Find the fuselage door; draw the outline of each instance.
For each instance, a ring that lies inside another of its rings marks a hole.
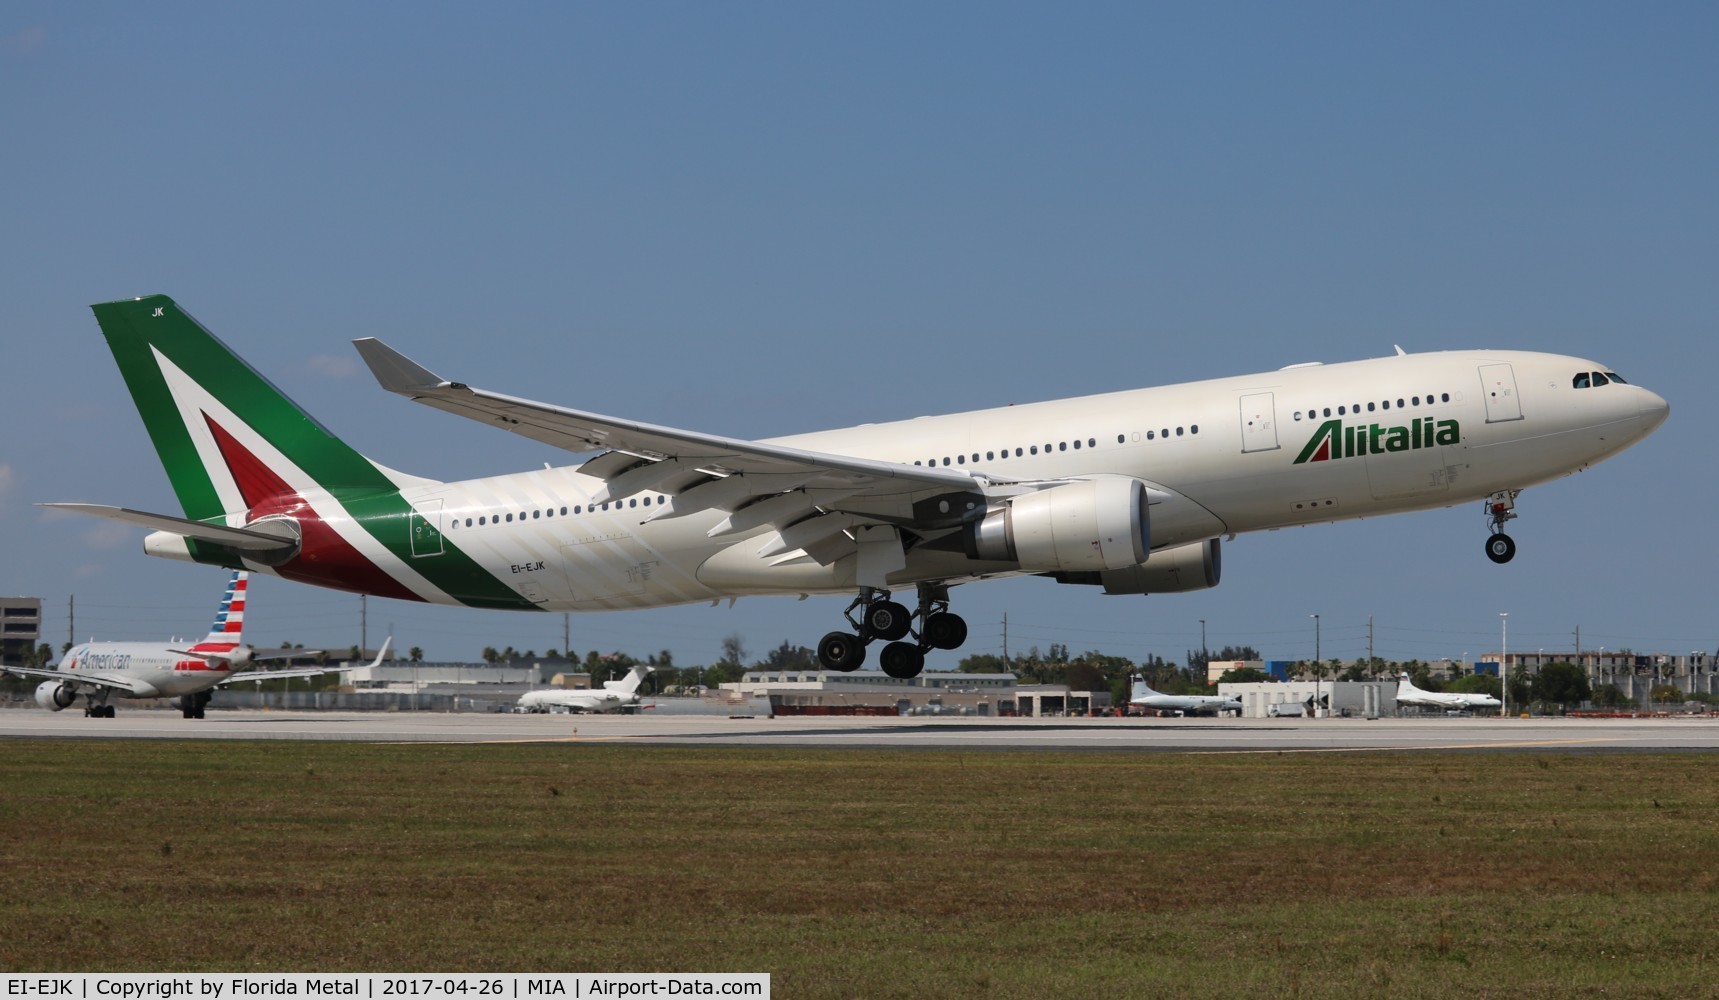
[[[443,500],[435,499],[422,502],[421,509],[415,507],[410,516],[410,527],[412,554],[414,558],[437,556],[444,554],[442,530]]]
[[[1243,396],[1240,401],[1240,412],[1243,447],[1243,453],[1261,452],[1279,449],[1279,445],[1275,422],[1274,393],[1267,392]]]
[[[1506,422],[1523,419],[1516,383],[1511,365],[1506,363],[1479,366],[1479,370],[1484,394],[1488,423]]]

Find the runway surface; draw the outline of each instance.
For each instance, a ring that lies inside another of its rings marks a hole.
[[[385,743],[461,743],[480,744],[597,742],[829,747],[1167,751],[1209,753],[1251,753],[1446,750],[1493,751],[1719,751],[1719,717],[1614,720],[1429,718],[1423,719],[999,719],[928,717],[880,718],[855,717],[729,718],[705,716],[607,716],[211,710],[205,720],[185,720],[177,711],[121,708],[117,719],[90,719],[78,712],[0,711],[0,739],[83,739],[337,740]]]

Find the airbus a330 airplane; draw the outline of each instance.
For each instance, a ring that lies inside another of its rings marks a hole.
[[[634,665],[623,679],[604,682],[603,690],[543,690],[527,692],[518,699],[518,707],[530,712],[545,712],[557,709],[583,713],[613,712],[638,704],[640,700],[638,689],[644,677],[655,668],[643,665]]]
[[[35,700],[43,707],[56,712],[70,707],[83,696],[86,716],[115,718],[115,706],[108,703],[110,698],[178,698],[184,718],[203,718],[214,688],[239,680],[250,681],[305,677],[357,668],[353,666],[316,667],[265,671],[250,667],[254,663],[315,653],[299,649],[262,653],[242,641],[248,576],[243,571],[233,573],[207,637],[194,645],[123,642],[90,642],[68,649],[57,669],[0,666],[0,672],[47,678],[36,689]],[[385,642],[373,666],[380,665],[390,643]]]
[[[92,307],[184,508],[184,518],[86,504],[61,505],[156,529],[144,542],[151,554],[273,573],[302,582],[401,599],[489,608],[555,611],[622,610],[768,594],[852,594],[847,629],[825,635],[816,651],[826,669],[857,669],[870,642],[882,641],[881,668],[897,678],[917,675],[928,650],[960,647],[967,627],[948,607],[953,585],[1026,573],[1122,595],[1201,590],[1220,582],[1220,538],[1247,532],[1485,501],[1490,558],[1508,562],[1516,546],[1502,531],[1523,488],[1578,472],[1642,439],[1667,417],[1666,401],[1595,362],[1551,354],[1491,350],[1412,354],[915,419],[758,441],[718,437],[507,396],[439,377],[373,338],[355,344],[385,389],[588,458],[578,465],[449,483],[402,474],[365,459],[317,423],[164,295]],[[917,591],[913,610],[891,598],[901,588]]]
[[[1160,693],[1150,688],[1143,678],[1134,678],[1129,705],[1159,711],[1179,711],[1185,713],[1206,713],[1241,712],[1242,706],[1239,698],[1220,696],[1188,695],[1171,695]]]
[[[1487,708],[1500,708],[1502,704],[1500,699],[1487,694],[1476,693],[1430,692],[1417,688],[1406,674],[1400,678],[1396,699],[1399,705],[1409,705],[1423,707],[1466,709]]]

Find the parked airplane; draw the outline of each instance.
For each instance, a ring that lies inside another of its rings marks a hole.
[[[639,704],[640,697],[637,691],[644,677],[655,669],[645,665],[634,665],[623,679],[604,682],[604,690],[543,690],[527,692],[518,699],[517,707],[532,712],[546,712],[558,708],[573,712],[595,713],[616,711]]]
[[[1400,679],[1396,699],[1399,705],[1409,705],[1425,707],[1468,709],[1501,707],[1501,700],[1488,694],[1444,692],[1430,692],[1417,688],[1406,673]]]
[[[57,669],[0,666],[0,672],[46,679],[35,690],[35,701],[54,712],[71,707],[80,696],[85,700],[85,716],[115,718],[115,706],[108,703],[110,698],[178,698],[184,718],[203,718],[214,688],[239,680],[250,681],[316,676],[328,672],[352,670],[355,666],[314,667],[266,671],[250,667],[257,662],[315,654],[301,649],[259,652],[242,641],[248,576],[242,571],[233,573],[208,635],[195,645],[124,642],[86,642],[67,651]],[[385,642],[373,666],[380,664],[390,642]]]
[[[1221,696],[1171,695],[1160,693],[1150,688],[1143,678],[1137,677],[1133,680],[1129,705],[1161,711],[1178,711],[1186,713],[1205,713],[1220,714],[1226,712],[1240,713],[1243,707],[1239,698]]]
[[[1507,563],[1516,545],[1504,531],[1523,488],[1578,472],[1642,439],[1668,416],[1666,401],[1592,361],[1550,354],[1486,350],[1397,356],[886,423],[759,441],[730,439],[520,399],[444,379],[369,337],[354,343],[385,389],[589,458],[580,465],[448,483],[402,474],[364,458],[316,422],[163,295],[92,307],[184,508],[185,518],[96,505],[55,504],[155,529],[144,545],[154,555],[263,571],[321,586],[431,603],[542,611],[589,611],[652,607],[764,594],[855,594],[844,614],[852,629],[828,633],[816,647],[823,667],[852,671],[878,639],[882,669],[897,678],[917,675],[928,650],[960,647],[968,629],[948,604],[953,585],[1026,573],[1122,595],[1194,591],[1219,584],[1223,535],[1485,501],[1490,559]],[[903,587],[917,590],[914,610],[891,599]]]

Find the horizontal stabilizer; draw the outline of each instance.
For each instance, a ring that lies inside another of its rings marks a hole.
[[[285,521],[272,521],[246,528],[236,528],[177,517],[111,506],[76,503],[43,503],[38,506],[87,514],[222,545],[244,552],[274,552],[295,547],[299,542],[295,526]]]

